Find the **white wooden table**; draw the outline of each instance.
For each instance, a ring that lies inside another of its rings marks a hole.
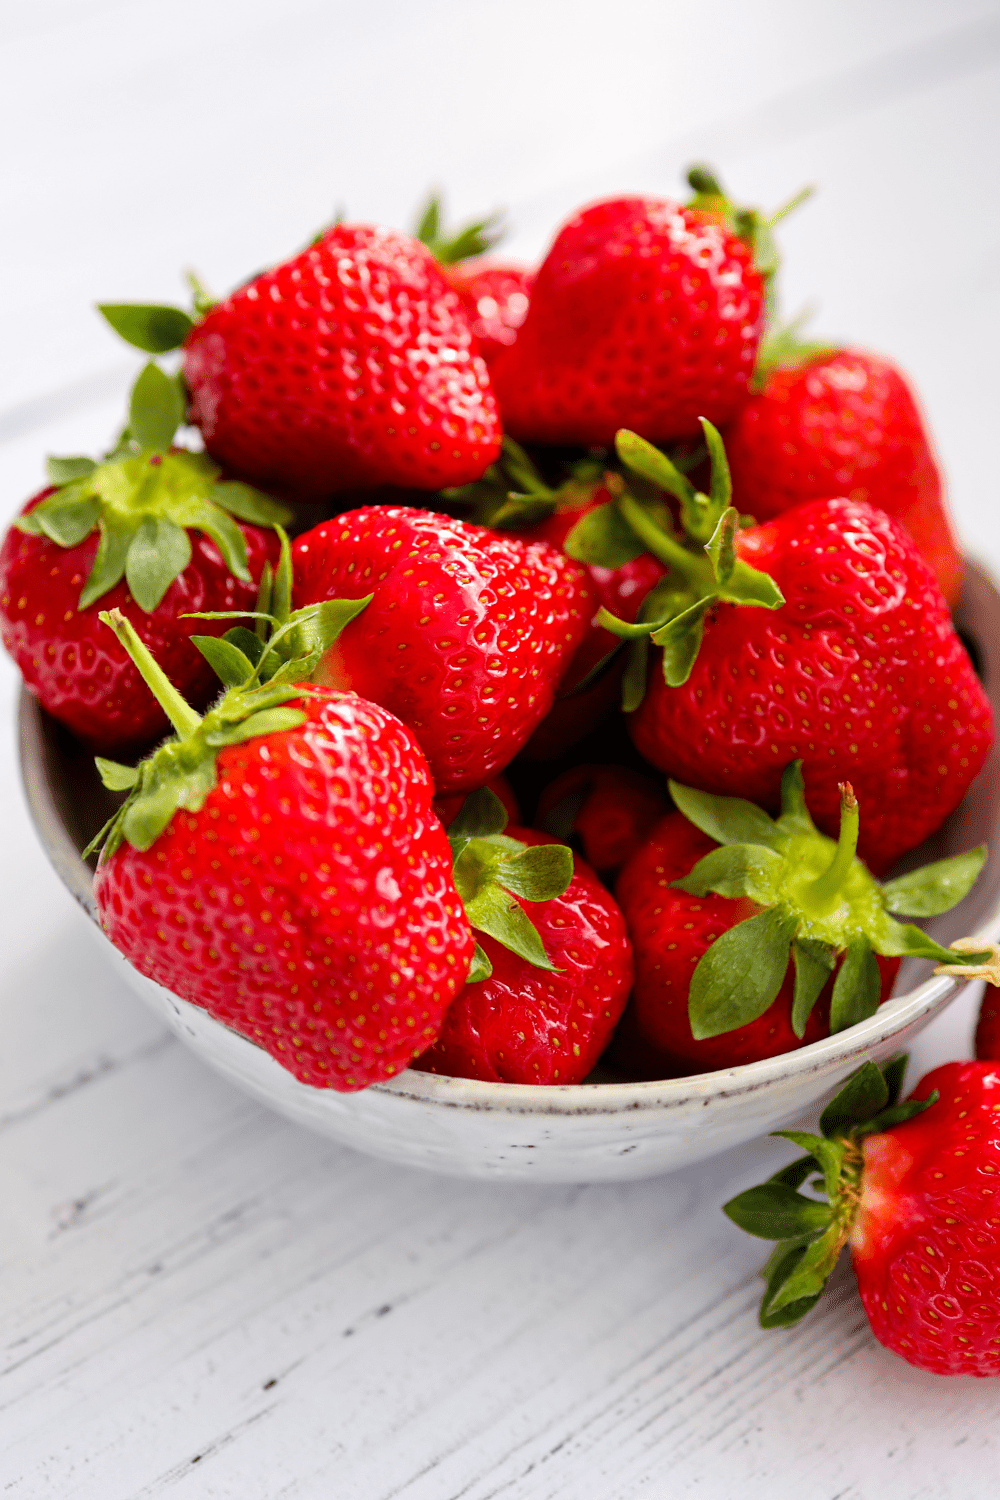
[[[35,844],[21,806],[10,729],[3,735],[3,948],[0,1051],[0,1496],[65,1500],[231,1497],[247,1500],[624,1500],[642,1496],[814,1500],[995,1500],[1000,1392],[993,1382],[936,1379],[911,1370],[873,1343],[847,1272],[830,1301],[794,1333],[760,1334],[754,1316],[760,1248],[725,1222],[717,1206],[776,1159],[768,1142],[673,1177],[620,1187],[525,1188],[445,1180],[381,1164],[300,1133],[209,1074],[122,989]],[[94,299],[178,298],[178,268],[193,262],[218,289],[300,245],[340,201],[355,215],[407,223],[428,184],[446,185],[455,215],[508,204],[516,249],[536,255],[562,215],[587,196],[633,188],[669,193],[690,158],[713,159],[739,194],[771,204],[812,179],[823,192],[785,228],[787,305],[819,299],[822,330],[887,351],[912,371],[933,420],[967,546],[1000,568],[997,492],[1000,14],[974,0],[841,0],[835,3],[552,0],[388,0],[363,8],[338,0],[193,0],[36,0],[5,18],[1,455],[6,514],[39,485],[44,452],[97,451],[113,431],[135,364],[89,310]],[[921,1038],[915,1066],[967,1053],[975,999],[970,993]],[[0,675],[8,724],[17,685],[6,660]]]

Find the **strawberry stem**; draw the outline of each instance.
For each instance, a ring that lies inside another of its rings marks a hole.
[[[169,719],[180,738],[185,738],[194,732],[202,722],[201,716],[187,703],[157,663],[130,622],[118,608],[109,611],[101,611],[98,619],[111,628]]]
[[[692,581],[704,584],[706,580],[706,572],[703,558],[691,552],[669,535],[649,516],[638,502],[626,491],[620,495],[617,502],[620,512],[636,535],[657,559]]]
[[[817,878],[807,890],[807,898],[812,906],[821,909],[832,906],[854,862],[857,847],[859,827],[858,803],[851,784],[845,781],[839,787],[841,798],[841,818],[837,850],[831,863],[825,872]]]

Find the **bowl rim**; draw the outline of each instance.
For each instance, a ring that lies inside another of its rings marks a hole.
[[[339,1103],[371,1093],[451,1108],[553,1116],[615,1113],[625,1110],[681,1108],[695,1098],[746,1096],[773,1085],[829,1070],[870,1053],[963,988],[970,980],[939,974],[881,1005],[874,1015],[840,1033],[761,1061],[663,1080],[555,1085],[497,1083],[407,1070],[396,1078],[350,1094],[312,1088],[288,1074],[288,1081],[316,1100],[333,1098]],[[92,890],[92,874],[62,821],[45,768],[44,726],[47,716],[32,693],[21,685],[18,714],[20,774],[30,817],[45,852],[57,875],[100,932],[100,925]],[[971,936],[988,943],[1000,940],[1000,890],[988,916]],[[257,1045],[193,1005],[201,1024],[216,1028],[234,1043],[258,1051]],[[969,561],[967,571],[996,595],[996,586],[988,569]],[[179,998],[166,990],[175,1006]]]

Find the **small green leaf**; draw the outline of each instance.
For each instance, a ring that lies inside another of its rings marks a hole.
[[[508,814],[501,799],[488,787],[483,787],[469,794],[452,823],[447,827],[450,838],[481,838],[502,833],[508,822]]]
[[[981,845],[973,850],[927,865],[882,885],[882,896],[887,911],[913,917],[930,917],[946,912],[963,899],[978,878],[987,857],[986,845]]]
[[[854,1133],[857,1138],[890,1129],[915,1117],[939,1101],[940,1095],[938,1090],[934,1090],[925,1100],[909,1100],[892,1105],[870,1120],[857,1127]]]
[[[880,954],[887,957],[906,956],[925,958],[943,965],[971,965],[988,962],[993,954],[987,949],[969,952],[946,949],[915,925],[898,923],[886,914],[874,930],[873,938],[874,944]]]
[[[772,1132],[773,1135],[786,1138],[807,1151],[816,1159],[823,1173],[826,1192],[831,1202],[835,1200],[839,1192],[845,1154],[845,1148],[843,1143],[805,1132],[790,1130]]]
[[[87,457],[61,457],[49,456],[46,460],[46,469],[50,482],[56,485],[65,485],[77,479],[88,477],[97,466],[93,460]]]
[[[785,1183],[771,1181],[745,1191],[723,1205],[723,1212],[742,1229],[757,1237],[773,1240],[797,1239],[801,1237],[815,1237],[827,1229],[831,1219],[831,1205],[807,1198]]]
[[[670,882],[671,886],[696,896],[704,896],[711,892],[732,899],[746,897],[762,905],[771,905],[775,898],[778,879],[784,867],[784,860],[773,850],[757,844],[726,845],[711,851],[700,860],[684,878]]]
[[[100,498],[94,494],[81,494],[75,486],[56,493],[30,513],[35,520],[40,531],[59,546],[68,548],[78,545],[98,524],[102,509]]]
[[[106,512],[99,522],[101,536],[92,569],[78,602],[78,610],[87,608],[120,582],[125,572],[126,559],[134,534],[131,529],[117,524]]]
[[[487,954],[480,944],[476,942],[472,959],[466,980],[466,984],[479,982],[490,977],[493,972],[492,964]]]
[[[239,519],[254,524],[264,526],[282,525],[287,527],[293,516],[292,509],[248,485],[235,482],[228,481],[215,483],[210,493],[212,501]]]
[[[132,389],[129,412],[129,428],[136,442],[145,450],[165,451],[169,449],[176,431],[184,416],[184,403],[176,381],[168,376],[151,361],[139,375]]]
[[[801,937],[792,943],[792,955],[795,966],[795,985],[791,1021],[796,1036],[802,1039],[810,1015],[819,996],[835,965],[834,951],[825,944]]]
[[[878,1114],[889,1102],[889,1090],[885,1076],[876,1064],[869,1060],[850,1076],[836,1096],[825,1108],[820,1118],[820,1131],[827,1137],[844,1134],[853,1126]]]
[[[710,496],[714,507],[721,511],[726,512],[731,503],[732,489],[730,470],[723,440],[719,432],[712,423],[703,417],[699,417],[699,421],[701,425],[710,461],[711,471]],[[739,523],[736,515],[733,522],[734,528]]]
[[[868,1018],[877,1010],[881,997],[881,974],[870,944],[865,937],[853,939],[849,945],[835,981],[831,1000],[830,1023],[831,1034],[835,1034]]]
[[[263,653],[264,646],[261,640],[255,633],[244,626],[238,626],[226,631],[222,639],[230,643],[235,647],[256,667]]]
[[[276,622],[271,612],[271,602],[274,579],[274,570],[269,560],[264,562],[258,587],[257,610],[255,625],[255,632],[262,643],[267,639],[270,627]]]
[[[788,825],[788,831],[815,832],[815,826],[806,806],[801,760],[790,762],[783,772],[781,784],[781,820],[783,825]]]
[[[141,852],[148,850],[168,825],[180,805],[186,789],[180,778],[165,779],[144,788],[141,795],[133,802],[126,804],[122,825],[123,836],[133,847]]]
[[[160,603],[170,585],[191,561],[191,546],[187,531],[163,516],[147,516],[134,534],[126,556],[125,577],[133,597],[143,612],[151,613]]]
[[[800,1259],[768,1297],[766,1312],[769,1320],[776,1320],[785,1309],[796,1309],[797,1319],[817,1301],[836,1265],[843,1242],[843,1233],[839,1224],[833,1221],[823,1234],[807,1245]]]
[[[224,637],[208,636],[191,636],[191,642],[207,660],[223,684],[228,687],[241,687],[253,675],[254,663],[234,644]]]
[[[888,1106],[895,1106],[902,1090],[908,1059],[906,1053],[898,1055],[882,1066],[882,1072],[888,1091]]]
[[[179,347],[194,326],[190,317],[182,310],[174,306],[158,305],[100,304],[98,310],[120,336],[135,347],[152,354],[161,354]]]
[[[184,509],[182,518],[184,526],[201,531],[215,543],[229,571],[243,582],[249,583],[251,579],[247,559],[246,542],[236,522],[222,509],[209,503],[194,503]]]
[[[681,785],[670,779],[668,786],[675,805],[687,819],[709,837],[722,845],[743,844],[755,844],[780,850],[784,842],[784,837],[771,818],[755,804],[744,799],[719,796]]]
[[[240,743],[297,728],[306,721],[307,716],[303,710],[284,707],[261,710],[239,723],[215,732],[205,734],[205,743],[214,748]]]
[[[724,597],[727,602],[748,606],[756,606],[774,610],[785,605],[785,597],[778,586],[769,574],[754,568],[741,559],[737,558],[733,571],[725,586]]]
[[[647,549],[623,516],[616,501],[610,501],[592,508],[577,522],[564,541],[563,550],[569,557],[586,564],[594,564],[611,569],[622,567],[644,553]]]
[[[430,245],[438,236],[440,228],[440,201],[438,195],[431,194],[413,236],[424,245]]]
[[[129,790],[135,785],[139,778],[139,769],[135,767],[129,767],[98,756],[94,760],[104,786],[110,790],[117,791]]]
[[[675,496],[683,504],[690,507],[694,502],[698,493],[691,482],[660,450],[637,434],[627,429],[620,429],[615,436],[615,447],[620,460],[632,471]]]
[[[554,492],[547,496],[511,492],[503,503],[491,515],[488,524],[495,530],[510,530],[527,528],[535,525],[548,518],[555,510],[557,502]]]
[[[556,972],[546,953],[539,933],[517,902],[494,884],[486,883],[466,904],[466,914],[472,927],[493,937],[504,946],[536,967]]]
[[[495,881],[506,889],[532,902],[548,901],[562,895],[571,883],[574,871],[573,852],[561,843],[525,847],[520,855],[503,860],[497,868]]]
[[[798,1188],[806,1179],[819,1170],[818,1163],[814,1155],[810,1154],[794,1161],[771,1176],[770,1181],[784,1183],[793,1188]]]
[[[689,1020],[693,1037],[699,1040],[730,1032],[748,1024],[767,1011],[777,996],[788,968],[790,943],[798,922],[798,916],[779,905],[737,924],[723,933],[702,956],[692,975],[689,992]]]
[[[650,640],[663,649],[663,674],[668,686],[675,687],[682,686],[689,678],[699,651],[703,635],[705,617],[718,600],[718,595],[709,594],[653,632]]]
[[[765,1329],[795,1326],[816,1303],[821,1295],[821,1290],[780,1307],[774,1312],[771,1305],[797,1269],[808,1247],[796,1241],[788,1245],[779,1245],[780,1254],[773,1257],[768,1269],[766,1289],[760,1306],[759,1317],[760,1326]]]
[[[738,528],[739,518],[738,512],[731,507],[724,511],[712,536],[706,545],[705,550],[711,563],[716,580],[723,586],[728,585],[736,566],[735,536]]]
[[[641,705],[646,691],[648,676],[649,642],[646,638],[633,641],[629,647],[625,670],[622,680],[621,708],[624,713],[635,712]]]

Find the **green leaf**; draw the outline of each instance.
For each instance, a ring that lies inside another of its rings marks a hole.
[[[827,945],[810,939],[800,938],[792,943],[792,955],[795,966],[795,985],[791,1020],[793,1030],[798,1038],[802,1039],[810,1015],[819,996],[835,965],[834,951]]]
[[[894,1106],[898,1101],[903,1085],[908,1059],[906,1053],[898,1055],[882,1066],[882,1072],[888,1091],[888,1106]]]
[[[479,838],[502,833],[508,822],[508,814],[501,799],[488,787],[483,787],[469,794],[447,831],[450,838]]]
[[[771,1181],[745,1191],[723,1205],[723,1212],[742,1229],[757,1237],[773,1240],[797,1239],[801,1237],[815,1237],[827,1229],[831,1219],[831,1205],[807,1198],[785,1183]]]
[[[738,557],[734,569],[725,587],[724,597],[726,601],[747,606],[756,606],[772,609],[785,605],[785,598],[775,581],[766,572],[755,569]]]
[[[488,883],[481,887],[466,905],[466,914],[472,927],[493,937],[504,946],[536,967],[556,972],[555,966],[548,959],[540,935],[517,902],[495,885]]]
[[[931,917],[948,911],[966,895],[976,881],[987,857],[986,845],[981,845],[973,850],[927,865],[882,885],[882,896],[887,911],[913,917]]]
[[[844,1163],[845,1148],[843,1143],[805,1132],[790,1130],[772,1132],[773,1135],[786,1138],[807,1151],[816,1159],[823,1173],[826,1193],[832,1203],[838,1196]]]
[[[110,790],[117,791],[129,790],[135,785],[139,778],[139,769],[135,767],[129,767],[98,756],[95,760],[95,764],[100,775],[103,785]]]
[[[61,457],[49,456],[46,460],[46,472],[51,483],[57,485],[65,485],[77,479],[88,477],[97,466],[93,460],[88,457]]]
[[[917,1116],[939,1101],[940,1095],[938,1090],[934,1090],[925,1100],[909,1100],[892,1105],[875,1117],[856,1128],[855,1133],[856,1137],[888,1130]]]
[[[212,501],[239,519],[254,524],[264,526],[282,525],[287,526],[293,517],[292,509],[248,485],[230,481],[214,483],[211,492]]]
[[[617,502],[610,501],[591,509],[577,522],[564,541],[563,550],[569,557],[586,564],[594,564],[612,569],[620,568],[648,550],[622,515]]]
[[[493,529],[500,530],[522,529],[533,526],[548,518],[555,510],[557,502],[554,492],[549,496],[542,496],[534,494],[521,494],[512,492],[490,517],[488,523]]]
[[[438,236],[440,228],[440,201],[438,195],[432,194],[429,198],[414,234],[415,238],[425,245],[430,245]]]
[[[717,595],[709,594],[655,631],[649,639],[663,649],[663,674],[668,686],[675,687],[683,685],[688,679],[693,668],[702,641],[705,617],[718,599]]]
[[[223,684],[228,687],[241,687],[253,674],[255,664],[233,643],[224,637],[208,636],[191,636],[191,642],[209,663]]]
[[[820,1131],[827,1137],[845,1134],[851,1127],[876,1115],[890,1102],[889,1090],[885,1076],[876,1064],[869,1060],[851,1075],[832,1101],[825,1108],[820,1118]]]
[[[700,860],[685,877],[671,882],[671,886],[696,896],[704,896],[711,892],[732,899],[747,897],[761,905],[773,904],[778,879],[784,867],[783,858],[772,850],[758,844],[726,845],[711,851]]]
[[[33,510],[30,515],[35,521],[40,532],[61,547],[68,548],[78,545],[97,526],[102,510],[100,497],[94,494],[81,494],[74,486],[58,492]]]
[[[615,447],[621,461],[632,471],[675,496],[684,506],[693,506],[698,493],[689,479],[660,450],[637,434],[627,429],[620,429],[615,436]]]
[[[714,506],[719,510],[725,512],[731,503],[732,489],[730,470],[723,440],[715,426],[704,417],[700,417],[699,421],[701,425],[710,461],[711,471],[710,496]],[[734,529],[738,523],[738,516],[734,516]]]
[[[808,1247],[797,1241],[787,1246],[779,1245],[780,1254],[773,1257],[768,1269],[766,1289],[760,1306],[759,1317],[760,1326],[765,1329],[794,1326],[815,1305],[822,1293],[823,1289],[773,1310],[772,1305],[778,1295],[797,1269]]]
[[[184,404],[177,382],[168,376],[151,361],[139,375],[132,389],[129,412],[129,426],[132,436],[142,449],[164,451],[169,449],[176,431],[184,416]]]
[[[532,902],[548,901],[562,895],[571,883],[574,871],[573,852],[567,847],[558,843],[525,847],[519,855],[506,859],[497,867],[496,882],[506,889]]]
[[[215,543],[229,571],[243,582],[252,581],[248,566],[245,539],[237,524],[224,510],[209,503],[193,503],[184,509],[182,516],[183,524],[187,527],[201,531]]]
[[[263,710],[228,728],[206,734],[205,743],[213,748],[240,743],[256,738],[268,736],[296,728],[306,721],[307,716],[303,710],[281,707]]]
[[[263,641],[255,633],[244,626],[238,626],[226,631],[222,639],[228,642],[239,650],[251,663],[255,668],[263,653],[264,647]]]
[[[736,925],[724,932],[702,956],[692,975],[689,993],[689,1018],[692,1034],[698,1040],[726,1033],[748,1024],[768,1010],[782,985],[789,964],[789,946],[798,922],[798,916],[782,906],[775,906]]]
[[[988,962],[993,954],[987,949],[969,952],[946,949],[915,925],[898,923],[886,914],[874,929],[874,945],[880,954],[887,957],[906,956],[925,958],[943,965],[971,965]]]
[[[257,608],[255,623],[255,632],[262,644],[267,639],[270,629],[275,622],[275,618],[271,613],[271,602],[274,579],[274,570],[269,560],[264,562],[258,587]]]
[[[723,586],[727,585],[732,577],[736,566],[735,536],[738,528],[739,520],[738,512],[731,507],[724,511],[713,534],[705,548],[710,560],[716,580]]]
[[[99,523],[101,535],[93,566],[78,602],[78,610],[87,608],[120,582],[125,572],[126,559],[134,533],[130,528],[119,525],[105,512]]]
[[[648,673],[649,643],[648,639],[639,639],[632,642],[629,648],[625,671],[623,675],[621,705],[623,713],[635,712],[641,705],[646,692]]]
[[[173,581],[189,565],[191,558],[191,546],[187,531],[163,516],[147,516],[134,534],[126,556],[125,577],[133,597],[143,612],[151,613],[159,604]]]
[[[784,1183],[793,1188],[798,1188],[806,1179],[819,1170],[818,1163],[814,1155],[810,1154],[794,1161],[784,1168],[773,1174],[769,1181]]]
[[[480,944],[476,943],[472,960],[466,980],[466,984],[479,982],[490,977],[493,972],[492,964],[487,954]]]
[[[815,832],[815,826],[806,806],[801,760],[790,762],[783,772],[781,784],[781,821],[788,826],[788,831]]]
[[[120,336],[135,347],[152,354],[165,353],[180,346],[194,325],[190,317],[182,310],[174,306],[160,305],[98,304],[98,310]]]
[[[849,945],[835,981],[831,1000],[830,1023],[831,1034],[835,1034],[868,1018],[877,1010],[881,997],[881,974],[870,944],[865,937],[853,939]]]
[[[785,841],[783,835],[771,818],[760,808],[748,800],[720,796],[687,787],[670,780],[668,786],[675,805],[687,819],[709,837],[722,845],[755,844],[780,850]]]
[[[769,1319],[774,1320],[786,1309],[796,1308],[796,1320],[815,1303],[824,1290],[827,1280],[834,1269],[843,1243],[843,1233],[839,1224],[835,1222],[830,1224],[824,1233],[807,1246],[797,1263],[768,1296],[766,1312]]]

